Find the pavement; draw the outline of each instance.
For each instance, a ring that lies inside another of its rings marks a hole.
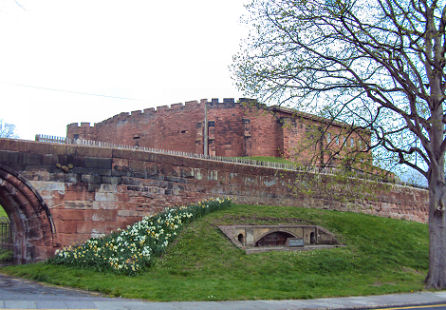
[[[148,309],[153,310],[252,310],[266,310],[329,309],[368,309],[404,307],[411,305],[431,304],[442,305],[446,310],[446,291],[412,293],[355,297],[327,298],[300,300],[266,300],[232,301],[186,302],[153,302],[133,299],[113,298],[102,296],[83,291],[49,286],[26,280],[0,275],[0,310],[7,309],[61,309],[136,310]]]

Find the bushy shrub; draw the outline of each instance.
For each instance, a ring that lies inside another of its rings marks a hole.
[[[218,199],[203,201],[191,206],[167,209],[163,212],[151,217],[145,217],[140,221],[132,225],[127,226],[127,229],[114,232],[102,238],[92,238],[83,244],[76,246],[70,246],[61,250],[57,250],[54,257],[49,260],[50,263],[80,266],[89,266],[99,271],[104,271],[108,270],[121,273],[134,274],[140,271],[150,264],[152,257],[160,255],[179,232],[184,225],[196,218],[211,212],[217,210],[230,206],[230,199]]]

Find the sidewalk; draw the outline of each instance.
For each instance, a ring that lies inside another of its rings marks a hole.
[[[376,296],[360,297],[327,298],[308,300],[275,300],[241,301],[203,302],[150,302],[118,298],[108,298],[92,296],[62,296],[42,294],[34,295],[18,295],[2,296],[0,303],[0,309],[87,309],[110,310],[120,310],[124,309],[133,310],[151,309],[156,310],[195,310],[199,309],[208,310],[258,310],[313,309],[359,309],[378,308],[413,305],[424,304],[446,304],[446,291],[440,292],[428,292],[405,294],[397,294]]]

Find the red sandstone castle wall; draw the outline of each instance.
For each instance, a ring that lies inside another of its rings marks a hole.
[[[87,122],[79,126],[76,122],[67,126],[67,137],[71,139],[76,138],[100,141],[126,145],[136,145],[161,149],[180,151],[194,153],[203,153],[204,136],[204,121],[205,117],[204,104],[208,101],[199,102],[188,102],[184,105],[180,104],[175,104],[170,107],[165,106],[139,111],[134,111],[130,114],[122,113],[90,127]],[[242,107],[232,99],[225,99],[225,102],[212,101],[208,103],[208,145],[209,154],[221,156],[241,156],[248,155],[245,150],[243,134],[243,125],[242,120],[244,111]]]
[[[205,104],[207,105],[208,133],[208,155],[231,157],[250,156],[271,156],[297,159],[301,164],[319,164],[320,160],[314,158],[323,157],[325,163],[328,159],[328,149],[335,153],[343,144],[343,127],[335,124],[330,125],[328,129],[331,138],[329,143],[326,136],[318,136],[323,131],[327,130],[328,123],[319,118],[309,115],[278,109],[271,111],[251,103],[236,102],[232,99],[225,99],[221,102],[214,98],[212,101],[190,102],[168,106],[146,109],[142,111],[125,112],[91,126],[87,123],[83,123],[79,126],[76,122],[67,126],[67,137],[107,142],[124,145],[135,145],[154,148],[203,154],[204,138]],[[346,147],[347,151],[358,147],[359,136],[356,132],[352,136],[355,140],[355,148]],[[351,145],[349,139],[345,145]],[[335,143],[338,138],[340,143]]]
[[[132,127],[130,127],[127,136],[133,134],[132,138],[131,145],[136,145],[168,150],[181,151],[193,153],[202,153],[203,148],[202,141],[202,129],[204,116],[203,105],[197,102],[190,102],[185,105],[179,104],[170,106],[172,108],[164,107],[158,107],[156,111],[152,110],[151,118],[142,118]]]
[[[290,114],[279,112],[276,117],[281,119],[281,125],[282,135],[280,147],[280,155],[286,158],[290,158],[304,165],[316,164],[317,165],[326,165],[329,159],[334,160],[334,164],[338,163],[341,159],[347,156],[351,157],[356,156],[358,150],[364,151],[370,143],[370,134],[364,130],[353,131],[344,125],[342,127],[337,121],[330,124],[328,120],[321,121],[317,117],[313,117],[305,115],[290,116]],[[363,158],[371,160],[371,153],[367,151]]]
[[[203,104],[195,101],[184,104],[173,104],[170,108],[167,106],[161,106],[156,109],[152,108],[141,111],[134,111],[129,114],[125,112],[89,127],[84,123],[80,127],[75,123],[67,126],[67,137],[71,139],[76,138],[114,143],[124,145],[135,145],[170,150],[198,153],[203,153],[203,146],[202,142],[204,113]]]
[[[68,125],[67,126],[67,137],[71,139],[75,139],[79,138],[87,140],[91,140],[95,141],[96,139],[96,128],[90,126],[90,123],[86,123],[84,122],[79,125],[78,123],[72,123]]]
[[[249,135],[245,138],[247,146],[246,149],[246,156],[267,156],[280,157],[280,143],[282,140],[282,128],[277,117],[270,112],[262,109],[258,109],[257,107],[248,105],[244,110],[244,118],[249,127]]]
[[[243,126],[242,122],[243,112],[239,104],[231,102],[220,104],[212,104],[208,106],[209,146],[209,155],[213,155],[231,157],[243,156],[243,135],[242,137]]]

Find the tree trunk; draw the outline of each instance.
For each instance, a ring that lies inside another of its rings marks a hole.
[[[445,211],[446,203],[446,187],[444,182],[431,182],[429,185],[429,243],[430,241],[429,250],[429,271],[425,281],[427,288],[440,289],[446,289],[446,209]]]

